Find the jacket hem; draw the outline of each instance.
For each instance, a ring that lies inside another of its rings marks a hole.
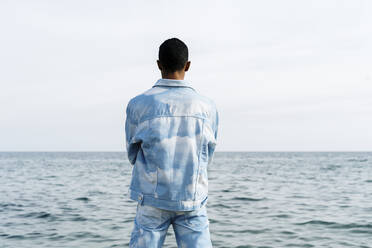
[[[163,199],[155,198],[154,196],[145,194],[129,189],[129,193],[130,199],[131,199],[138,202],[139,204],[144,205],[148,205],[162,209],[174,211],[193,211],[198,209],[204,206],[207,202],[208,196],[206,196],[202,199],[201,200],[179,201],[172,201]]]

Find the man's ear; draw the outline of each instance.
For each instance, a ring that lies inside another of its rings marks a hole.
[[[189,60],[188,63],[187,61],[184,69],[185,72],[188,71],[191,63]]]
[[[162,66],[159,60],[157,60],[157,64],[160,71],[162,71]]]

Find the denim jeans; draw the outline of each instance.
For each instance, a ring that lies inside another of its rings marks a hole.
[[[209,223],[207,213],[206,205],[197,210],[191,211],[173,211],[165,210],[146,205],[141,205],[140,202],[137,206],[137,211],[134,223],[134,228],[131,235],[130,248],[155,248],[162,247],[169,227],[172,223],[178,247],[187,248],[207,248],[212,247],[209,230]]]

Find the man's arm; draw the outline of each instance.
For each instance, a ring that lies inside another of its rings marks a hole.
[[[216,108],[216,113],[215,124],[215,128],[214,132],[215,140],[217,141],[218,134],[219,120],[219,114]]]
[[[134,142],[135,138],[134,139],[135,135],[137,126],[133,119],[132,120],[132,115],[130,109],[130,105],[129,102],[126,111],[125,131],[126,139],[126,144],[127,154],[129,161],[133,166],[136,160],[138,151],[140,147],[140,143],[138,143]]]
[[[212,163],[215,149],[217,144],[218,131],[219,121],[219,115],[217,109],[216,110],[214,118],[213,124],[214,140],[215,138],[214,142],[210,142],[208,145],[208,153],[209,155],[208,164]]]

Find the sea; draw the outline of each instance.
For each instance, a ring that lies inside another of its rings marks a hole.
[[[207,206],[213,247],[258,248],[291,247],[356,247],[363,248],[372,247],[372,152],[216,152],[208,171],[209,179],[209,196]],[[128,186],[130,182],[132,166],[128,163],[126,152],[1,152],[0,157],[0,248],[80,247],[105,248],[128,247],[137,203],[128,198]],[[172,227],[170,227],[163,247],[177,247]]]

